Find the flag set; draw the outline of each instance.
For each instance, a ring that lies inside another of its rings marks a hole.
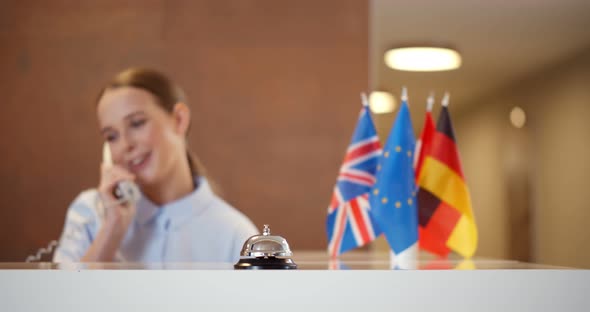
[[[408,104],[407,92],[404,87],[401,98],[402,102],[391,132],[382,150],[369,110],[368,102],[365,96],[355,131],[343,161],[334,189],[326,223],[329,255],[334,259],[344,252],[363,246],[383,233],[397,262],[415,259],[419,248],[443,257],[453,251],[466,258],[473,256],[477,246],[477,231],[468,190],[462,170],[455,138],[448,110],[448,94],[443,100],[443,106],[436,127],[432,117],[433,96],[429,97],[424,125],[419,141],[415,141]]]

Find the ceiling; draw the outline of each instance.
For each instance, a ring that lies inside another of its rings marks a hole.
[[[590,0],[525,0],[505,1],[439,0],[413,1],[372,0],[370,6],[370,88],[391,91],[397,99],[401,86],[408,86],[410,103],[424,103],[429,92],[434,91],[438,100],[446,89],[451,93],[451,102],[454,108],[475,105],[499,90],[565,60],[590,47]],[[453,71],[421,73],[392,70],[384,65],[383,54],[389,47],[406,45],[413,43],[435,43],[450,44],[461,52],[463,59],[462,68]]]

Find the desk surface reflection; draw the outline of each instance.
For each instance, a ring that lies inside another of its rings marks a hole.
[[[458,258],[439,259],[426,255],[420,255],[419,259],[400,267],[391,262],[388,253],[356,252],[345,254],[337,259],[330,259],[326,253],[321,251],[303,251],[294,253],[293,258],[300,270],[389,270],[393,269],[412,270],[492,270],[571,269],[566,267],[529,263],[512,260],[491,259],[487,258],[462,259]],[[22,270],[233,270],[233,263],[172,262],[166,263],[142,263],[134,262],[114,263],[110,262],[94,263],[52,263],[48,262],[24,263],[0,263],[0,270],[9,270],[13,269]]]

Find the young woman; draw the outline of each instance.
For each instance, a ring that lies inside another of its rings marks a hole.
[[[236,262],[245,239],[259,232],[247,217],[215,195],[208,182],[201,167],[187,148],[186,137],[191,118],[190,111],[185,102],[182,91],[161,73],[149,69],[133,68],[121,72],[101,92],[97,105],[97,114],[100,131],[112,154],[112,165],[102,164],[98,188],[82,192],[69,207],[59,246],[54,255],[54,262],[95,262],[118,261],[145,262]],[[132,181],[140,188],[142,195],[136,204],[122,203],[113,195],[113,191],[121,181]]]

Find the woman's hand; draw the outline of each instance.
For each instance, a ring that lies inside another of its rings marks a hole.
[[[105,217],[104,221],[95,239],[86,253],[81,260],[83,262],[98,262],[111,261],[115,260],[115,256],[130,224],[133,220],[136,212],[136,204],[122,203],[114,196],[113,191],[118,183],[125,180],[134,181],[135,177],[124,168],[116,165],[109,165],[101,164],[101,176],[98,190],[100,198],[104,207]]]
[[[115,165],[109,165],[101,164],[101,177],[98,190],[103,205],[105,210],[105,225],[110,226],[112,230],[117,230],[125,233],[133,220],[136,213],[136,208],[135,204],[121,203],[119,199],[114,196],[113,192],[117,186],[118,183],[125,180],[134,182],[135,176],[121,166]]]

